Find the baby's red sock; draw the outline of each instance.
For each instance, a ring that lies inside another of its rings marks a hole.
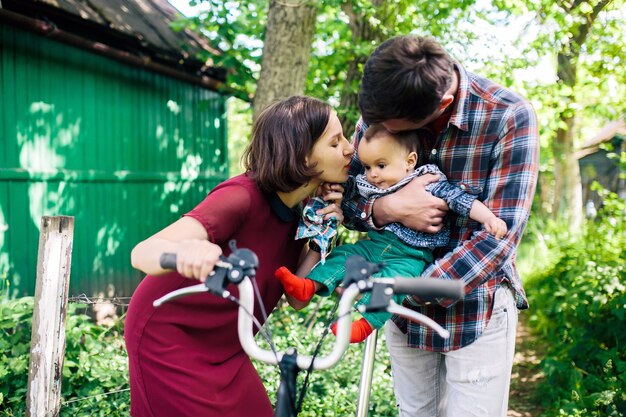
[[[275,271],[275,276],[282,284],[287,294],[300,301],[306,302],[310,300],[315,293],[315,288],[314,281],[304,278],[299,277],[290,272],[288,268],[283,266]]]
[[[350,343],[360,343],[364,341],[373,331],[373,327],[365,318],[361,318],[351,324]],[[337,328],[337,321],[330,326],[332,331],[336,336]]]

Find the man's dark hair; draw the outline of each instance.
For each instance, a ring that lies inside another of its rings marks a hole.
[[[363,119],[367,124],[378,123],[391,119],[405,119],[415,122],[420,122],[435,112],[444,94],[452,84],[454,68],[454,61],[438,42],[433,39],[412,35],[406,35],[392,38],[382,43],[371,55],[364,66],[364,73],[361,83],[358,102]]]
[[[322,135],[327,127],[332,109],[328,104],[320,100],[304,96],[293,96],[269,105],[258,117],[253,126],[251,142],[245,150],[242,158],[245,168],[254,179],[262,190],[268,192],[290,192],[308,182],[320,173],[312,166],[307,166],[305,159],[310,154],[315,143]]]
[[[368,127],[364,133],[362,140],[368,143],[371,141],[381,137],[389,137],[405,148],[409,152],[418,152],[418,141],[417,132],[413,130],[391,133],[381,124],[373,124]]]

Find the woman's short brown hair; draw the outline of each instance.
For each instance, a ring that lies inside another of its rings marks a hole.
[[[244,167],[255,180],[261,189],[267,192],[290,192],[308,182],[319,174],[313,167],[307,166],[305,159],[310,154],[315,143],[322,135],[327,127],[332,109],[327,103],[314,98],[303,96],[293,96],[269,105],[258,117],[253,126],[251,142],[246,149],[243,156]]]

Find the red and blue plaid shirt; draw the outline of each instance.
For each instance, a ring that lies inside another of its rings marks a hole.
[[[457,69],[460,76],[456,103],[447,125],[437,135],[427,128],[418,129],[420,152],[419,164],[429,163],[437,165],[450,182],[477,196],[497,216],[507,223],[509,231],[503,239],[497,240],[477,222],[449,211],[452,236],[447,246],[435,250],[436,261],[420,275],[424,277],[464,281],[466,296],[460,301],[444,300],[430,303],[413,296],[406,297],[404,305],[433,319],[450,332],[450,338],[446,340],[427,327],[395,316],[393,320],[408,336],[409,345],[426,350],[444,352],[461,348],[473,342],[481,335],[491,316],[495,292],[504,280],[514,290],[518,309],[528,309],[527,299],[515,264],[516,251],[529,216],[535,190],[538,172],[539,144],[536,115],[530,103],[508,90],[486,79],[466,71],[462,66],[457,64]],[[352,199],[345,197],[343,208],[348,227],[362,230],[375,227],[371,218],[374,200],[356,196]],[[356,148],[367,126],[360,119],[352,141]],[[364,171],[355,154],[350,173],[356,175]]]

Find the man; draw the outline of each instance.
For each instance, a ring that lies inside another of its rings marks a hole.
[[[461,300],[424,300],[414,296],[408,297],[404,305],[428,316],[451,332],[450,339],[443,339],[425,326],[395,317],[386,326],[387,343],[391,358],[394,386],[400,416],[449,416],[506,416],[510,380],[514,351],[518,309],[526,309],[528,304],[515,264],[516,250],[528,219],[537,180],[539,147],[536,117],[531,105],[521,97],[487,79],[468,72],[433,39],[410,35],[389,39],[376,49],[365,64],[359,97],[362,118],[357,125],[353,143],[356,148],[366,127],[373,123],[382,123],[389,132],[417,130],[420,151],[418,164],[435,163],[450,181],[469,193],[473,193],[499,217],[507,223],[509,231],[502,240],[497,240],[475,222],[451,213],[447,215],[447,204],[425,191],[424,177],[418,178],[394,194],[376,199],[345,199],[344,213],[355,228],[378,228],[395,221],[415,230],[435,233],[448,221],[452,236],[448,245],[435,251],[436,259],[420,276],[450,280],[462,280],[465,284],[465,297]],[[355,175],[363,171],[356,157],[350,172]]]

